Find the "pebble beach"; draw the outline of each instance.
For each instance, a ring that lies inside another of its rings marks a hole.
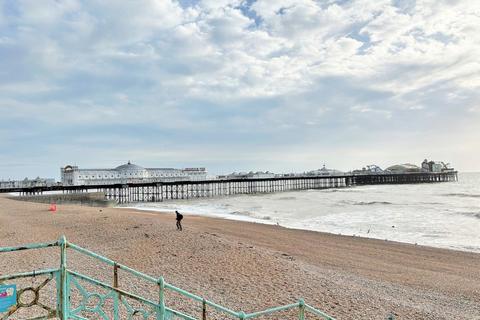
[[[384,319],[391,313],[398,319],[480,319],[480,254],[427,247],[387,241],[284,228],[279,226],[186,215],[183,221],[184,232],[176,231],[174,212],[154,213],[130,209],[89,207],[74,205],[57,205],[57,212],[48,212],[49,205],[15,200],[0,196],[0,246],[13,246],[27,243],[52,241],[64,234],[69,241],[128,266],[155,277],[164,276],[169,283],[232,309],[251,312],[294,302],[301,298],[311,305],[338,319]],[[0,261],[1,274],[32,270],[37,267],[41,269],[55,264],[57,255],[35,252],[30,255],[26,252],[2,254]],[[69,267],[84,271],[97,278],[107,281],[107,269],[98,265],[96,261],[71,255]],[[189,312],[189,303],[173,297],[166,301],[184,311]],[[142,286],[121,277],[120,284],[127,290],[140,290]]]

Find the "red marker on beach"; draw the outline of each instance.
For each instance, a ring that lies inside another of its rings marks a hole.
[[[51,203],[49,210],[50,211],[55,212],[57,210],[56,205],[55,203]]]

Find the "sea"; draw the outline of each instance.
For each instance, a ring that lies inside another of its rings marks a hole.
[[[270,194],[241,195],[226,197],[167,201],[162,203],[139,203],[128,205],[137,209],[160,212],[178,210],[185,216],[184,224],[188,225],[188,215],[197,215],[270,224],[277,224],[284,227],[379,239],[465,251],[480,252],[480,173],[459,173],[458,182],[452,182],[425,184],[357,186],[346,188],[281,192]]]

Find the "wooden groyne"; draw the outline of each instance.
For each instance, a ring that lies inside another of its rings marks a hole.
[[[457,181],[457,171],[433,173],[428,172],[400,174],[342,175],[336,176],[295,176],[255,179],[240,179],[166,182],[160,183],[137,183],[105,185],[65,186],[59,186],[24,188],[0,189],[0,193],[18,193],[22,195],[38,195],[47,192],[75,193],[90,192],[102,192],[107,200],[111,200],[121,204],[136,202],[160,202],[168,200],[216,197],[243,194],[254,194],[313,189],[341,188],[362,185],[396,184],[432,183]]]

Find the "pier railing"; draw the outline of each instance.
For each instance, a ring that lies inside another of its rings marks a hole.
[[[69,242],[62,236],[58,241],[49,243],[39,243],[13,247],[0,247],[0,254],[11,252],[56,247],[60,247],[60,263],[58,268],[38,270],[14,274],[0,275],[0,293],[8,289],[13,298],[11,305],[2,304],[1,298],[7,298],[8,294],[0,295],[0,319],[67,319],[100,319],[104,320],[139,319],[171,320],[175,319],[196,320],[217,319],[216,315],[220,314],[222,319],[253,319],[271,315],[276,318],[275,314],[287,311],[295,312],[294,319],[305,320],[309,314],[318,318],[328,320],[335,320],[331,316],[307,304],[301,299],[294,303],[251,313],[233,310],[177,287],[165,281],[163,277],[155,278]],[[113,280],[111,285],[73,270],[67,266],[67,248],[111,266]],[[124,271],[136,279],[145,281],[156,286],[156,299],[128,291],[119,286],[119,271]],[[190,314],[175,309],[167,303],[165,296],[168,290],[202,306],[199,314]],[[45,278],[39,285],[30,284],[22,288],[13,283],[20,279],[44,277]],[[48,284],[55,282],[54,288],[45,293]],[[53,295],[55,301],[48,305],[48,301]],[[25,310],[21,317],[17,315]]]

